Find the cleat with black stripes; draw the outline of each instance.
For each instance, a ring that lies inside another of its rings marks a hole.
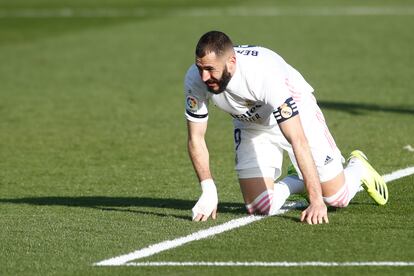
[[[350,155],[349,159],[356,158],[361,161],[366,170],[366,174],[361,180],[363,188],[367,191],[370,196],[377,204],[381,205],[385,205],[387,202],[389,197],[388,192],[387,186],[383,178],[379,174],[369,163],[367,158],[363,152],[358,150],[354,150]]]

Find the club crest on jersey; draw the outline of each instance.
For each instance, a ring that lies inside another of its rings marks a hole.
[[[188,109],[192,111],[196,111],[198,108],[198,102],[196,98],[191,96],[187,96],[186,103]]]

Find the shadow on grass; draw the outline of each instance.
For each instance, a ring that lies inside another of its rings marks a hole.
[[[186,210],[190,212],[196,201],[190,200],[165,198],[137,197],[117,197],[95,196],[74,197],[62,196],[64,197],[54,196],[50,196],[48,197],[31,197],[8,199],[0,199],[0,203],[9,204],[24,204],[42,206],[61,206],[76,207],[91,208],[106,211],[129,212],[140,214],[161,216],[162,217],[175,217],[180,219],[191,220],[191,216],[184,216],[163,212],[143,210],[139,210],[139,208],[156,208],[182,210]],[[241,203],[221,202],[218,208],[218,213],[246,214],[245,206]]]
[[[290,214],[284,213],[277,216],[284,219],[294,221],[292,222],[307,223],[305,222],[301,222],[300,214],[299,216],[296,214]],[[333,207],[331,206],[327,206],[328,210],[328,216],[333,213],[337,212],[338,211],[342,209],[340,208]],[[307,205],[303,205],[305,206],[301,206],[294,209],[299,211],[303,212],[307,207]]]
[[[35,197],[13,198],[6,198],[0,199],[0,204],[22,204],[42,206],[61,206],[74,207],[89,208],[113,212],[126,212],[145,215],[152,215],[162,217],[172,217],[185,220],[191,220],[191,216],[173,214],[167,211],[161,212],[158,210],[138,209],[141,208],[168,209],[173,210],[186,210],[189,214],[196,201],[190,200],[167,198],[135,197],[118,197],[96,196],[68,197],[70,196],[49,196],[47,197]],[[228,213],[236,215],[248,215],[244,204],[231,202],[220,202],[218,208],[218,213]],[[285,214],[276,216],[279,217],[299,222],[301,218]],[[294,207],[295,210],[303,211],[307,208],[307,204]],[[338,208],[328,207],[328,213],[336,212]],[[351,203],[354,204],[366,204],[364,203]],[[290,198],[289,202],[292,202]]]
[[[323,109],[330,109],[342,111],[355,115],[362,115],[364,111],[372,111],[389,112],[402,114],[413,115],[414,113],[414,107],[400,106],[382,106],[374,104],[356,103],[350,103],[338,102],[326,101],[320,100],[322,101],[318,101],[318,105]]]

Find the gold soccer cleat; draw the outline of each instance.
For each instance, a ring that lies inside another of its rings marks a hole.
[[[352,158],[356,158],[360,160],[364,166],[367,172],[366,176],[361,179],[362,186],[368,193],[375,202],[380,205],[385,205],[388,200],[388,191],[387,186],[384,180],[378,173],[369,163],[367,158],[364,153],[358,150],[354,150],[350,155],[349,160]]]

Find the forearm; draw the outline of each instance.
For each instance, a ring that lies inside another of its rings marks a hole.
[[[307,190],[308,196],[311,203],[315,202],[322,201],[322,192],[320,183],[316,168],[309,146],[306,141],[295,141],[292,145],[297,162],[300,170],[304,179],[304,183]]]
[[[307,140],[303,130],[299,116],[295,116],[279,124],[279,127],[286,138],[292,146],[296,160],[303,177],[304,183],[308,193],[310,204],[302,213],[301,217],[301,221],[305,221],[310,224],[316,224],[325,222],[329,223],[327,212],[327,208],[322,197],[322,190],[316,166]]]
[[[212,179],[212,177],[209,166],[209,153],[204,139],[188,139],[188,152],[193,165],[195,171],[200,182],[207,179]]]
[[[322,201],[322,191],[316,167],[308,144],[306,139],[304,140],[300,140],[292,141],[292,145],[295,156],[300,170],[304,179],[304,183],[307,190],[308,196],[311,203],[318,202]]]
[[[206,221],[209,217],[216,219],[218,199],[217,190],[209,169],[209,154],[205,140],[205,135],[207,128],[207,122],[201,123],[196,123],[187,121],[188,131],[188,152],[194,168],[200,182],[202,193],[198,201],[192,209],[193,214],[192,219],[195,221]]]
[[[303,130],[299,116],[295,116],[285,121],[278,124],[283,134],[288,141],[292,146],[294,154],[300,170],[302,174],[305,186],[307,190],[310,203],[323,203],[322,190],[317,171],[307,139]]]

